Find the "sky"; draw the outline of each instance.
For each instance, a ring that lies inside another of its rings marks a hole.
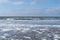
[[[0,0],[0,16],[60,16],[60,0]]]

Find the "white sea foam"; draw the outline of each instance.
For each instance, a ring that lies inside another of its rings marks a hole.
[[[14,29],[2,29],[2,31],[9,31]]]
[[[31,37],[24,36],[24,38],[31,39]]]

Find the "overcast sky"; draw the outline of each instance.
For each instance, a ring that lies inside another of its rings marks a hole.
[[[0,16],[60,16],[60,0],[0,0]]]

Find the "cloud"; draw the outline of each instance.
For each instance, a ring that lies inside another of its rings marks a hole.
[[[30,3],[31,5],[36,4],[36,0],[32,0]]]
[[[31,2],[27,2],[23,1],[14,2],[11,4],[16,5],[34,5],[36,2],[36,0],[31,0]]]
[[[32,9],[20,10],[16,10],[19,12],[20,11],[22,13],[39,13],[48,14],[46,13],[51,14],[58,12],[56,13],[60,12],[60,8],[47,8],[43,9]]]
[[[60,8],[47,8],[43,9],[31,9],[19,10],[13,10],[12,13],[18,13],[29,14],[56,14],[60,13]]]
[[[41,16],[44,15],[42,16],[46,16],[50,15],[48,16],[52,15],[55,16],[53,15],[58,16],[60,16],[60,7],[55,7],[57,8],[51,8],[39,9],[30,9],[18,10],[2,10],[0,11],[0,15],[9,15],[7,16],[12,15],[18,15],[16,16],[21,15],[19,16],[23,15],[23,16],[27,15],[27,16],[31,15],[36,16],[34,15],[39,16],[37,15]]]
[[[5,3],[9,2],[9,0],[0,0],[0,3]]]
[[[23,5],[25,3],[22,1],[18,2],[11,3],[14,5]]]
[[[45,9],[45,12],[48,13],[54,13],[58,12],[56,13],[60,12],[60,7],[55,7],[57,8],[49,8]]]
[[[31,0],[31,2],[27,2],[23,0],[18,1],[6,0],[0,0],[0,3],[8,3],[12,5],[34,5],[36,2],[36,0]]]
[[[47,3],[47,0],[30,0],[30,2],[27,2],[27,0],[26,1],[22,0],[17,1],[11,0],[0,0],[0,3],[7,3],[15,5],[24,5],[22,4],[27,5],[34,5],[38,2],[36,1],[39,1],[39,3],[43,4]]]
[[[49,2],[46,0],[31,0],[30,2],[26,2],[23,0],[18,2],[13,2],[13,4],[18,5],[23,5],[21,4],[30,5],[34,5],[38,3],[39,4],[40,3],[41,4],[45,4]]]
[[[40,4],[45,4],[49,2],[46,0],[39,0]]]
[[[0,0],[0,3],[8,3],[12,5],[21,5],[25,4],[24,1],[20,1],[16,2],[18,1],[15,2],[10,0]]]

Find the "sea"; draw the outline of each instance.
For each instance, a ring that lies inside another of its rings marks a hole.
[[[60,34],[59,30],[60,30],[60,17],[20,17],[20,16],[19,17],[0,17],[0,40],[50,40],[51,39],[51,40],[54,40],[57,39],[58,40],[57,38],[55,38],[55,34],[58,34],[59,33]],[[57,35],[57,37],[60,37]],[[48,38],[50,38],[48,39]],[[57,33],[56,32],[57,32]],[[48,37],[47,37],[48,36]],[[60,39],[60,38],[59,38]]]

